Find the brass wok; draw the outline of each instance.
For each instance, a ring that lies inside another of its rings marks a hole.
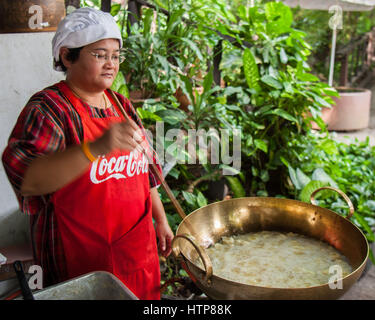
[[[349,204],[350,213],[346,218],[330,210],[315,205],[294,200],[265,197],[253,197],[232,199],[218,202],[208,205],[196,210],[184,218],[177,230],[172,246],[174,254],[181,257],[181,263],[183,267],[195,283],[207,296],[214,299],[337,299],[347,291],[357,280],[364,270],[369,254],[369,246],[365,236],[348,218],[353,214],[354,208],[349,198],[339,190],[329,187],[323,187],[314,191],[311,197],[311,202],[314,203],[314,195],[322,189],[331,189],[341,194]],[[209,258],[204,249],[217,242],[224,236],[254,232],[267,230],[298,233],[327,242],[343,254],[351,265],[353,271],[342,279],[342,289],[331,289],[328,283],[323,285],[303,288],[278,288],[249,285],[235,282],[216,276]],[[196,262],[199,257],[203,260],[204,270]]]

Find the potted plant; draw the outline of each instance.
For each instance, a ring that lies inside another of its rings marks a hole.
[[[371,91],[363,88],[356,88],[338,87],[337,90],[340,96],[332,98],[335,103],[329,108],[322,108],[322,118],[326,125],[328,130],[335,131],[349,131],[367,128],[369,124],[371,100]],[[313,129],[320,129],[317,124],[313,123]]]
[[[124,40],[124,44],[126,60],[121,66],[121,70],[125,77],[130,99],[134,104],[142,104],[145,99],[159,99],[160,95],[166,92],[174,94],[176,97],[180,97],[182,93],[180,87],[181,83],[179,75],[194,77],[202,67],[200,64],[204,59],[200,49],[199,40],[195,41],[194,31],[194,27],[182,23],[183,15],[185,11],[182,9],[177,9],[171,12],[168,18],[159,13],[156,18],[154,10],[143,8],[141,20],[131,26],[129,35]]]

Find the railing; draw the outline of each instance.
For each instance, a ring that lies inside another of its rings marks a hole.
[[[352,41],[347,45],[339,48],[336,54],[336,59],[339,65],[340,69],[338,82],[339,86],[350,87],[357,87],[362,86],[374,77],[373,66],[375,63],[375,27],[372,31]]]

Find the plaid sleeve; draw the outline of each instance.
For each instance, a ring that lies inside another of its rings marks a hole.
[[[43,101],[36,101],[28,103],[21,113],[10,136],[7,146],[2,156],[2,160],[6,174],[15,192],[22,212],[31,215],[39,212],[43,205],[43,197],[35,196],[25,197],[21,195],[20,190],[26,170],[34,158],[61,150],[65,148],[65,141],[63,131],[60,126],[61,124],[51,115],[45,110],[49,108],[42,107]]]
[[[119,99],[119,100],[124,107],[127,113],[136,123],[144,132],[145,130],[142,123],[142,122],[137,113],[135,109],[129,100],[120,94],[116,92],[116,94]],[[155,174],[150,170],[149,171],[149,175],[150,187],[153,188],[158,186],[162,183],[161,182]],[[155,163],[162,177],[162,169],[160,163],[160,162],[156,153],[154,149],[153,151],[153,160],[152,158],[153,163]]]

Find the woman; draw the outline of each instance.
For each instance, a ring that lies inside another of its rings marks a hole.
[[[66,79],[35,94],[21,112],[3,155],[3,164],[20,203],[21,210],[30,216],[35,261],[42,266],[44,273],[44,285],[48,286],[92,271],[103,270],[114,274],[141,299],[159,299],[160,274],[155,233],[152,218],[155,222],[160,251],[165,257],[170,254],[173,234],[168,224],[156,187],[159,183],[148,167],[147,158],[140,152],[148,147],[142,134],[142,124],[129,101],[119,94],[115,93],[122,106],[117,105],[109,90],[119,70],[122,41],[120,31],[111,15],[91,8],[80,8],[69,15],[60,23],[53,41],[54,69],[66,72]],[[125,110],[129,117],[124,117],[121,108]],[[140,141],[144,147],[139,148]]]

